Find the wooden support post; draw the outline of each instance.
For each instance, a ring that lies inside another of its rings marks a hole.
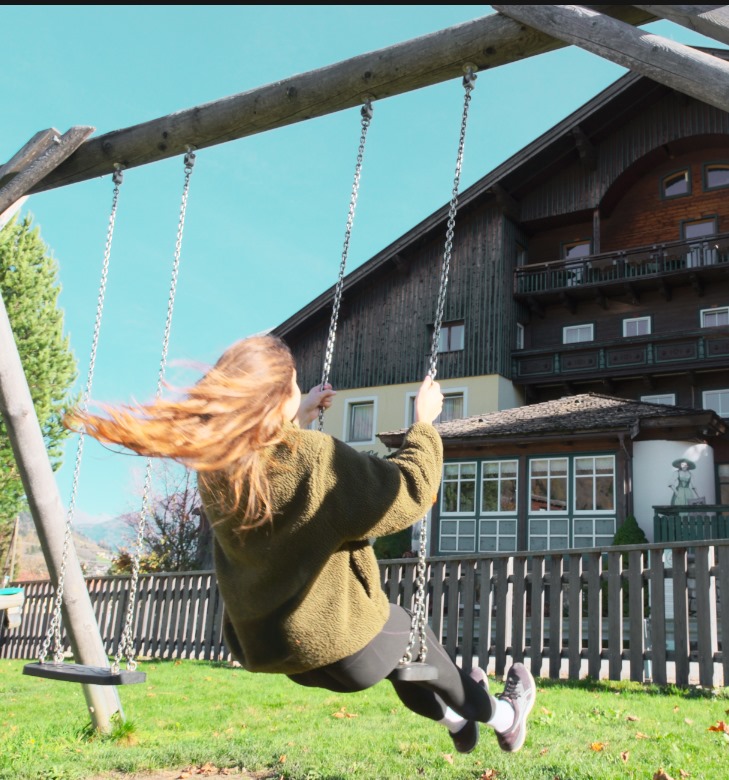
[[[718,5],[636,5],[635,7],[672,22],[729,45],[729,7]]]
[[[522,26],[499,14],[490,14],[480,18],[260,87],[90,139],[83,144],[72,157],[50,173],[29,192],[34,193],[113,173],[115,163],[128,169],[185,153],[188,144],[201,149],[360,105],[365,96],[379,100],[461,77],[467,64],[481,71],[561,48],[564,44],[554,37]],[[654,21],[655,17],[630,5],[596,6],[630,25]]]
[[[40,143],[33,143],[39,136],[35,137],[7,163],[0,170],[3,177],[11,176],[5,185],[0,187],[0,215],[20,198],[25,195],[40,181],[73,153],[94,131],[93,127],[80,126],[72,128],[60,137],[54,133],[49,139],[44,138]]]
[[[643,32],[605,15],[581,6],[529,5],[493,5],[494,9],[511,18],[563,41],[580,47],[678,91],[725,111],[729,111],[729,90],[723,87],[729,82],[729,63],[719,58],[656,35]]]
[[[0,295],[0,408],[52,581],[56,586],[61,566],[65,529],[63,507],[55,480],[3,300]],[[71,545],[67,554],[63,611],[64,621],[75,659],[85,665],[107,667],[108,661],[89,595],[75,551]],[[116,688],[84,684],[83,689],[91,719],[95,728],[104,733],[110,733],[112,726],[111,718],[116,712],[124,717]]]

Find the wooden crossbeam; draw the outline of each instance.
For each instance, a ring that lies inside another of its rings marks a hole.
[[[94,127],[78,126],[72,128],[59,137],[55,131],[44,131],[36,136],[7,163],[0,169],[0,173],[5,172],[5,176],[13,175],[4,186],[0,187],[0,215],[18,200],[25,195],[40,181],[71,155],[94,131]]]
[[[527,5],[493,5],[494,9],[511,18],[563,41],[580,47],[667,86],[725,111],[729,111],[729,63],[719,58],[657,35],[647,33],[583,6]]]
[[[21,171],[33,162],[54,143],[56,143],[60,134],[55,128],[50,128],[37,133],[9,160],[5,164],[0,166],[0,189],[4,186]]]
[[[639,5],[634,7],[644,10],[654,15],[685,27],[722,43],[729,44],[729,7],[720,5]]]
[[[48,174],[29,191],[34,193],[109,174],[116,164],[131,168],[182,154],[189,145],[200,149],[360,105],[365,95],[379,100],[460,77],[468,64],[481,71],[561,48],[565,45],[554,37],[523,26],[499,14],[490,14],[474,20],[235,95],[86,140],[70,159]],[[598,6],[603,13],[637,25],[656,20],[653,15],[629,5]]]

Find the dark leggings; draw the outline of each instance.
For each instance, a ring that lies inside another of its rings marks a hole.
[[[426,633],[427,663],[437,668],[438,678],[432,681],[407,682],[391,679],[390,675],[398,665],[407,648],[411,621],[410,614],[401,607],[390,604],[390,617],[380,633],[360,651],[333,664],[303,673],[290,675],[290,679],[300,685],[322,688],[336,692],[346,693],[364,690],[385,679],[389,679],[400,699],[407,708],[424,717],[437,721],[444,718],[446,705],[466,719],[486,722],[491,719],[495,704],[493,697],[452,661],[429,627]]]

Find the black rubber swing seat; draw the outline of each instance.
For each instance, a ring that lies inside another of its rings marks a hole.
[[[437,680],[438,676],[437,668],[433,665],[421,662],[413,662],[401,664],[391,673],[390,678],[400,681],[415,682]]]
[[[100,667],[71,663],[44,663],[37,662],[25,664],[23,674],[54,680],[97,685],[122,685],[142,683],[146,681],[146,674],[141,672],[126,670],[121,670],[114,672],[110,667]]]

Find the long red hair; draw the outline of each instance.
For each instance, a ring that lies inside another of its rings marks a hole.
[[[227,349],[212,368],[177,400],[158,399],[150,403],[118,406],[101,405],[107,417],[74,409],[65,416],[64,424],[71,429],[80,429],[101,442],[118,444],[141,455],[170,458],[198,472],[201,482],[226,514],[237,510],[245,496],[242,526],[252,527],[271,519],[271,497],[263,455],[265,449],[284,440],[282,406],[290,396],[295,366],[290,350],[279,338],[269,335],[244,338]]]

